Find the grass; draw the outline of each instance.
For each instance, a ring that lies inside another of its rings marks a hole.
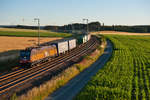
[[[8,36],[23,37],[37,37],[38,35],[37,30],[33,30],[21,29],[11,29],[5,28],[7,29],[3,28],[0,28],[0,36]],[[67,33],[60,33],[48,31],[40,30],[40,36],[43,37],[68,37],[73,36],[71,34]]]
[[[50,94],[60,87],[64,85],[70,80],[77,75],[82,71],[88,67],[97,60],[102,53],[103,53],[104,49],[105,48],[100,48],[102,49],[98,49],[91,54],[87,56],[85,56],[83,60],[80,62],[66,69],[58,75],[54,77],[47,82],[43,84],[38,87],[36,87],[27,92],[27,94],[25,94],[19,97],[18,96],[17,98],[15,93],[12,97],[13,100],[15,96],[15,100],[43,100]],[[104,40],[101,45],[106,45],[106,43]]]
[[[74,99],[75,100],[149,100],[150,98],[150,36],[131,36],[111,35],[105,35],[106,37],[112,41],[114,46],[113,50],[113,54],[110,60],[91,80]]]

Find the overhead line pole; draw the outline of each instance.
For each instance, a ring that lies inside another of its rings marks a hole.
[[[37,19],[38,23],[38,46],[40,46],[40,19],[38,18],[34,18],[35,22]]]
[[[74,26],[72,22],[71,24],[72,30],[72,34],[74,31]]]
[[[88,21],[88,19],[83,19],[83,23],[85,20],[87,21],[87,35],[89,33],[88,24],[89,19]]]

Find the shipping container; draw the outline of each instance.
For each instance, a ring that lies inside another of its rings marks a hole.
[[[85,42],[84,37],[83,35],[79,36],[77,38],[77,44],[79,45],[84,43]]]
[[[85,42],[84,43],[88,41],[88,39],[87,35],[84,35],[84,40]]]
[[[88,35],[81,35],[77,37],[77,44],[79,45],[84,43],[88,41]]]
[[[68,41],[66,40],[60,40],[62,41],[58,41],[54,43],[51,44],[56,45],[57,50],[58,54],[58,55],[62,53],[64,53],[69,50],[67,49],[69,48],[68,45]]]
[[[88,42],[90,40],[91,36],[92,35],[88,34]]]
[[[68,39],[68,44],[69,50],[70,50],[76,47],[76,39],[72,38],[73,39]]]

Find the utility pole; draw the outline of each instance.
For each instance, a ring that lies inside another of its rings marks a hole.
[[[89,19],[88,21],[88,19],[83,19],[83,23],[85,20],[87,21],[87,35],[89,33],[88,24]]]
[[[74,27],[73,23],[71,23],[72,29],[72,34],[74,31]]]
[[[40,19],[38,18],[34,18],[34,21],[38,21],[38,46],[40,46]]]
[[[83,22],[86,20],[87,22],[87,33],[86,34],[90,33],[88,31],[89,31],[88,28],[88,19],[84,19],[83,18]],[[86,48],[88,51],[88,46]]]

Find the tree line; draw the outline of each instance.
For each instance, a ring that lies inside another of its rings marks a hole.
[[[83,31],[81,32],[87,31],[87,27],[88,27],[88,31],[92,32],[93,31],[120,31],[129,32],[144,33],[150,33],[150,25],[143,25],[131,26],[119,25],[115,25],[107,26],[109,25],[104,25],[104,23],[96,22],[92,22],[90,23],[87,25],[88,24],[76,23],[71,24],[60,26],[55,26],[51,25],[45,26],[41,26],[40,28],[45,30],[49,30],[57,32],[66,32],[70,33],[74,31]],[[18,25],[14,26],[9,26],[9,28],[13,28],[26,29],[36,29],[39,27],[35,26],[27,26],[21,25]]]
[[[88,30],[92,32],[93,31],[120,31],[129,32],[144,33],[150,33],[150,25],[141,25],[133,26],[117,25],[111,25],[113,26],[104,25],[104,23],[96,22],[92,22],[88,24]],[[73,30],[77,30],[86,31],[87,29],[87,24],[75,23],[74,24],[70,24],[62,26],[45,26],[44,29],[48,30],[64,32],[64,31],[69,32]]]

